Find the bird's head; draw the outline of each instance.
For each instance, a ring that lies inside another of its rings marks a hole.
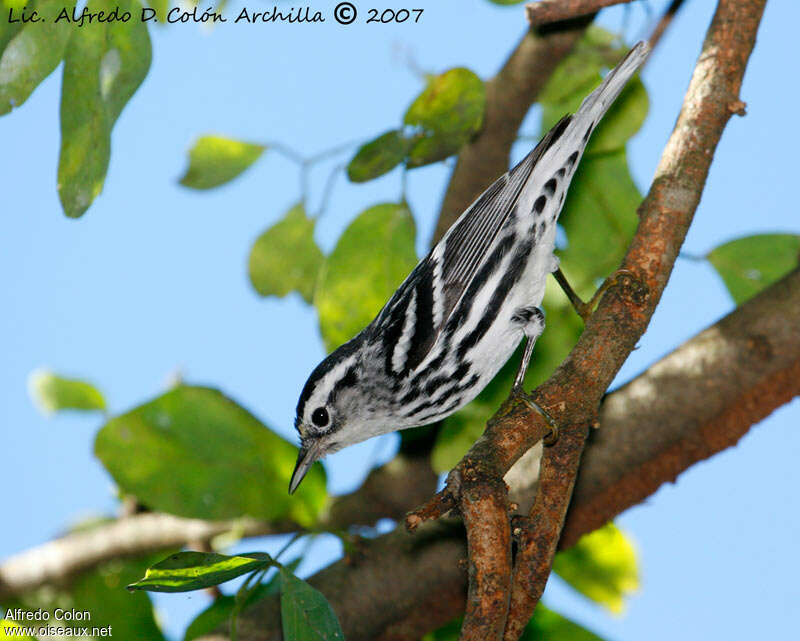
[[[375,416],[363,383],[362,349],[363,339],[359,336],[339,348],[322,361],[311,374],[301,393],[296,410],[295,426],[300,436],[301,446],[296,466],[290,482],[289,493],[294,492],[314,462],[326,455],[347,446],[364,440],[375,434],[373,426]]]

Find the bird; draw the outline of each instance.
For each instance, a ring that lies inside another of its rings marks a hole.
[[[345,447],[382,434],[440,421],[473,400],[510,358],[524,337],[526,343],[512,391],[520,391],[536,340],[546,328],[541,306],[548,274],[557,273],[562,287],[566,285],[554,252],[557,221],[568,189],[593,130],[648,55],[648,44],[639,41],[584,100],[574,115],[565,115],[516,166],[492,183],[464,212],[406,278],[377,315],[361,332],[327,356],[312,372],[300,394],[294,423],[300,437],[300,452],[288,487],[293,494],[314,462]],[[536,406],[552,427],[556,427],[545,411]],[[569,290],[570,301],[578,300]]]

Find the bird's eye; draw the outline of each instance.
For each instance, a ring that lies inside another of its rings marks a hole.
[[[328,411],[324,408],[321,407],[314,410],[311,417],[312,421],[316,426],[320,427],[324,427],[328,424],[329,420],[329,416]]]

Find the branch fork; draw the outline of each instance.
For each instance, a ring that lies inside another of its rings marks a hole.
[[[511,466],[550,430],[543,418],[524,403],[507,404],[488,422],[486,431],[449,475],[445,488],[424,506],[405,517],[409,530],[458,508],[466,526],[469,555],[469,591],[460,640],[495,639],[514,641],[522,634],[546,585],[567,513],[588,431],[595,424],[604,393],[645,331],[668,280],[702,194],[714,152],[729,118],[743,109],[737,97],[766,0],[719,0],[675,127],[665,149],[649,193],[638,210],[639,224],[618,273],[627,276],[606,296],[602,296],[579,341],[565,361],[534,394],[547,408],[555,407],[561,433],[557,442],[545,450],[540,466],[537,496],[527,519],[510,521],[507,489],[502,479]],[[512,529],[518,546],[512,569],[511,550]]]

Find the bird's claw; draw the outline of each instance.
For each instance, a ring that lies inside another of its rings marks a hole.
[[[513,385],[511,394],[513,399],[524,404],[530,409],[534,411],[540,415],[548,425],[550,429],[549,433],[543,438],[544,445],[551,446],[557,442],[559,435],[559,430],[558,425],[549,413],[534,400],[527,395],[521,385]]]
[[[576,312],[586,324],[603,296],[610,288],[622,285],[634,288],[636,299],[641,298],[648,288],[641,281],[631,270],[620,268],[610,275],[600,286],[588,302],[584,302],[580,299],[566,280],[563,274],[558,269],[554,274]]]

